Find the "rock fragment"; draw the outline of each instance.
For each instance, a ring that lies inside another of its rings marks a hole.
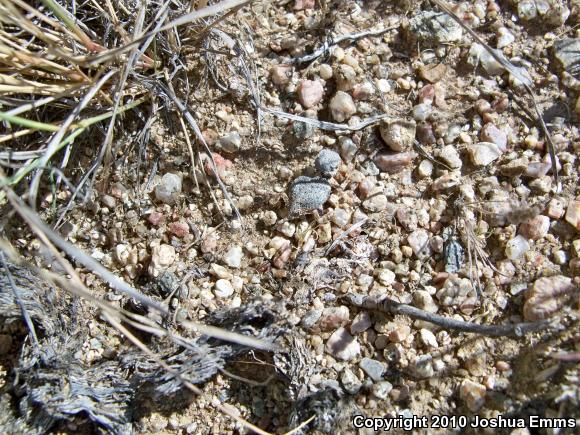
[[[360,361],[359,366],[373,381],[380,381],[385,371],[385,365],[379,361],[369,358],[365,357]]]
[[[165,244],[161,244],[161,245],[153,247],[150,264],[148,269],[149,275],[153,277],[157,277],[170,266],[173,264],[176,258],[176,252],[174,247],[170,245]]]
[[[578,231],[580,231],[580,201],[575,200],[571,200],[568,205],[565,217],[566,222],[570,224]]]
[[[326,179],[319,177],[298,176],[293,182],[290,189],[290,205],[289,210],[291,215],[310,211],[321,208],[328,199],[331,192],[331,187]]]
[[[527,321],[535,321],[547,319],[559,312],[571,293],[575,290],[571,278],[561,275],[556,275],[549,277],[543,277],[536,280],[531,288],[526,295],[526,301],[523,309],[524,319]]]
[[[410,30],[419,38],[425,40],[433,40],[439,43],[448,43],[457,42],[461,40],[463,34],[461,26],[448,15],[444,13],[432,11],[422,11],[410,19]]]
[[[300,102],[303,107],[308,109],[313,107],[317,105],[322,99],[323,93],[324,92],[322,84],[318,81],[305,80],[300,83],[297,90],[298,94],[298,98]]]
[[[550,227],[550,220],[548,216],[538,215],[527,220],[520,225],[519,229],[519,233],[527,239],[536,240],[543,238],[547,234]]]
[[[340,166],[341,162],[341,158],[335,151],[327,149],[322,149],[317,156],[315,160],[315,167],[321,176],[328,178],[332,177],[337,171]]]
[[[526,238],[521,235],[518,235],[508,241],[506,245],[505,252],[507,258],[511,260],[516,260],[523,256],[524,253],[528,251],[529,247],[529,243],[527,242]]]
[[[399,119],[391,120],[382,119],[379,125],[379,130],[382,138],[389,147],[394,151],[403,151],[412,147],[416,132],[416,122],[412,120]]]
[[[230,267],[234,268],[238,268],[241,266],[241,262],[243,255],[242,248],[239,246],[232,246],[227,252],[224,257],[224,262]]]
[[[359,355],[361,350],[360,345],[356,339],[349,334],[345,328],[340,327],[333,333],[327,341],[325,347],[325,351],[335,358],[345,361],[349,361]]]
[[[174,204],[181,193],[182,189],[182,179],[179,175],[172,173],[166,173],[162,178],[159,184],[155,188],[155,196],[157,200],[170,205]]]
[[[350,326],[350,330],[351,334],[355,335],[365,331],[370,328],[372,324],[370,316],[367,311],[360,311],[355,317],[352,322]]]
[[[217,282],[216,280],[214,292],[217,297],[222,298],[227,298],[231,296],[234,292],[233,286],[232,285],[230,281],[225,279],[219,279]]]
[[[345,92],[339,90],[330,101],[330,109],[333,119],[338,122],[343,122],[347,120],[356,113],[357,109],[355,104],[351,96]]]
[[[417,153],[411,151],[407,152],[403,152],[394,154],[381,153],[375,157],[374,162],[379,169],[384,172],[391,173],[396,173],[400,172],[404,169],[412,164],[413,160],[417,157]]]
[[[485,402],[486,390],[485,386],[474,382],[467,379],[462,382],[459,394],[461,399],[466,405],[470,411],[474,412],[479,410],[483,406]]]
[[[481,143],[474,144],[467,147],[468,154],[472,163],[476,166],[485,166],[491,163],[497,159],[501,155],[501,151],[497,145],[493,143],[489,142],[479,142]]]

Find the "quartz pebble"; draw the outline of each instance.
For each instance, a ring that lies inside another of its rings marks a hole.
[[[337,171],[341,163],[341,159],[339,155],[335,151],[331,150],[325,148],[320,151],[315,160],[315,167],[321,176],[328,178],[332,177]]]
[[[367,311],[360,311],[355,317],[352,322],[350,326],[350,330],[351,334],[355,335],[365,331],[370,328],[372,324],[370,316]]]
[[[333,333],[327,341],[325,347],[325,351],[334,357],[340,360],[347,361],[351,360],[360,354],[361,349],[360,345],[356,339],[350,335],[346,329],[342,327],[340,327]]]
[[[524,253],[528,251],[529,247],[529,244],[525,237],[518,235],[508,241],[506,245],[505,252],[506,257],[510,260],[516,260],[523,256]]]
[[[394,151],[403,151],[412,147],[416,132],[416,122],[412,120],[411,121],[402,119],[397,119],[393,120],[381,120],[379,126],[379,130],[382,138],[389,147]]]
[[[219,279],[217,282],[216,280],[214,292],[217,297],[223,298],[227,298],[231,296],[234,292],[234,291],[233,287],[230,281],[225,279]]]
[[[431,348],[437,348],[438,344],[437,340],[435,336],[430,330],[424,328],[419,331],[419,334],[421,341],[426,347]]]
[[[388,337],[390,341],[395,343],[399,343],[407,339],[408,335],[409,336],[411,332],[410,326],[402,324],[403,325],[399,324],[388,334]]]
[[[496,160],[501,154],[501,151],[497,145],[493,143],[487,142],[481,142],[476,144],[470,145],[467,148],[468,154],[472,163],[477,166],[485,166]]]
[[[450,43],[460,41],[463,34],[461,26],[446,14],[433,11],[422,11],[410,19],[410,29],[414,35],[423,40],[433,40],[439,43]]]
[[[408,235],[407,241],[413,252],[418,258],[423,258],[429,255],[430,251],[429,242],[429,235],[427,231],[423,229],[417,229]]]
[[[456,276],[451,276],[445,280],[442,288],[435,294],[441,305],[458,307],[463,312],[467,314],[471,313],[473,310],[477,300],[477,294],[470,280],[465,278],[460,278]]]
[[[460,169],[462,166],[462,161],[457,150],[455,146],[451,145],[446,145],[440,150],[439,155],[440,159],[446,163],[450,168],[455,169]]]
[[[343,136],[339,138],[339,146],[340,154],[342,158],[345,162],[349,162],[353,160],[354,157],[358,150],[357,145],[348,137]]]
[[[350,315],[348,307],[344,306],[337,307],[329,307],[324,309],[321,317],[319,320],[318,325],[322,331],[329,331],[345,325],[349,320],[349,315]]]
[[[363,206],[367,211],[375,213],[382,211],[386,209],[388,205],[388,201],[387,197],[383,194],[378,194],[371,196],[363,202]]]
[[[461,384],[459,393],[461,400],[465,403],[469,410],[473,412],[478,411],[482,407],[485,402],[486,389],[484,385],[479,384],[467,379]]]
[[[431,83],[435,83],[439,81],[446,75],[447,71],[447,65],[440,63],[432,65],[424,65],[419,68],[418,73],[420,78],[427,81]]]
[[[565,217],[566,222],[573,226],[576,230],[580,231],[580,201],[571,200],[568,205]]]
[[[170,245],[163,244],[158,246],[154,246],[152,250],[151,261],[148,269],[149,275],[153,277],[157,277],[170,266],[173,264],[176,258],[176,252],[174,247]]]
[[[417,153],[411,151],[409,152],[405,152],[393,154],[381,153],[375,157],[374,162],[379,169],[384,172],[391,173],[396,173],[400,172],[404,169],[412,164],[413,160],[417,157]]]
[[[297,90],[299,100],[303,107],[307,108],[311,108],[317,105],[321,100],[324,92],[322,84],[318,81],[305,80],[300,83]]]
[[[497,48],[500,49],[505,47],[509,45],[515,41],[515,37],[508,29],[504,27],[500,27],[497,31]]]
[[[360,381],[352,371],[348,367],[343,370],[341,374],[341,382],[346,392],[352,395],[357,394],[363,384]]]
[[[291,215],[321,208],[330,196],[331,190],[330,184],[324,178],[301,176],[295,179],[292,184],[290,190],[290,205],[289,210]]]
[[[539,215],[529,219],[521,224],[519,228],[519,233],[524,237],[528,239],[535,240],[541,239],[543,237],[547,234],[550,227],[550,220],[548,216]]]
[[[290,82],[290,78],[292,71],[292,67],[282,65],[278,65],[271,68],[270,72],[272,81],[279,86],[284,86]]]
[[[526,300],[523,311],[525,321],[536,321],[546,319],[561,311],[561,309],[574,287],[571,278],[561,275],[557,275],[549,277],[543,277],[536,280],[531,289],[526,295]]]
[[[385,371],[385,365],[379,361],[369,358],[365,357],[360,361],[359,366],[373,381],[380,381]]]
[[[242,140],[240,135],[236,130],[220,138],[219,143],[220,148],[227,153],[234,153],[240,150]]]
[[[330,101],[330,109],[333,119],[338,122],[343,122],[347,120],[356,113],[357,109],[355,104],[351,96],[345,92],[339,90]]]
[[[179,238],[183,238],[188,235],[190,231],[190,227],[187,223],[182,221],[177,221],[179,222],[174,222],[169,225],[169,229],[172,234]]]
[[[227,252],[224,257],[224,262],[230,267],[235,268],[239,268],[241,265],[242,255],[243,257],[242,248],[239,246],[232,246]]]
[[[499,149],[500,151],[505,152],[507,148],[507,136],[505,132],[501,130],[491,123],[486,123],[483,127],[480,134],[480,137],[483,142],[487,142],[495,144]]]
[[[422,290],[417,290],[413,295],[413,302],[416,307],[421,309],[430,313],[436,313],[439,308],[433,299],[431,295],[428,291]]]
[[[162,178],[159,184],[155,188],[155,196],[157,200],[170,205],[174,204],[182,190],[182,181],[181,176],[173,173],[166,173]]]
[[[391,383],[387,381],[381,381],[373,384],[372,388],[372,392],[375,397],[381,400],[386,400],[388,397],[390,392],[392,391],[393,387]]]

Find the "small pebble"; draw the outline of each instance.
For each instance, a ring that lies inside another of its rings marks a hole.
[[[321,100],[324,92],[322,84],[318,81],[305,80],[300,83],[297,89],[298,94],[298,98],[300,102],[303,107],[308,109],[313,107],[317,105]]]
[[[217,297],[223,298],[227,298],[231,296],[234,292],[234,291],[233,287],[230,281],[225,279],[219,279],[217,282],[216,280],[214,292]]]
[[[341,376],[341,382],[346,392],[352,395],[357,394],[363,384],[360,381],[352,371],[347,367],[342,371]]]
[[[341,91],[338,91],[331,100],[329,105],[332,116],[335,121],[339,122],[343,122],[347,120],[356,113],[357,109],[355,104],[351,96],[345,92]]]
[[[430,254],[429,235],[427,231],[423,229],[417,229],[410,234],[407,238],[407,242],[413,251],[416,257],[420,258],[424,258]]]
[[[352,322],[350,326],[350,330],[351,334],[355,335],[365,331],[370,328],[372,324],[370,316],[367,311],[360,311],[355,317]]]
[[[151,261],[148,270],[150,276],[155,277],[160,276],[161,272],[165,270],[174,263],[177,256],[174,246],[163,244],[158,246],[154,246],[152,250]]]
[[[392,384],[390,382],[386,381],[381,381],[373,384],[372,388],[372,392],[374,396],[381,400],[385,400],[388,398],[389,394],[393,388]]]
[[[520,224],[519,231],[520,234],[527,239],[536,240],[543,238],[548,232],[550,227],[550,220],[548,216],[538,215]]]
[[[224,261],[227,266],[234,268],[238,268],[241,266],[241,262],[243,254],[241,246],[232,246],[227,252],[224,257]]]
[[[319,320],[318,325],[322,331],[327,331],[334,330],[339,327],[346,325],[348,323],[350,314],[348,307],[344,306],[340,306],[338,307],[329,307],[324,309],[321,317]]]
[[[505,132],[501,130],[491,123],[486,123],[483,127],[480,134],[480,138],[483,142],[487,142],[494,143],[498,147],[501,152],[505,152],[507,149],[507,136]]]
[[[405,152],[393,154],[381,153],[375,157],[374,162],[379,169],[383,172],[391,173],[391,174],[400,172],[404,169],[412,164],[413,160],[417,157],[417,153],[411,151]]]
[[[337,171],[341,163],[341,159],[339,155],[335,151],[325,148],[320,151],[315,160],[315,167],[321,176],[328,178],[332,177]]]
[[[157,200],[170,205],[174,204],[182,190],[182,181],[181,176],[173,173],[167,173],[162,177],[161,181],[155,188],[155,196]]]
[[[496,160],[501,155],[501,151],[497,145],[493,143],[487,142],[481,142],[476,144],[470,145],[467,148],[468,154],[472,163],[477,166],[485,166]]]
[[[242,140],[240,135],[236,130],[220,138],[219,143],[220,148],[227,153],[234,153],[240,150]]]
[[[543,277],[536,280],[531,288],[526,295],[526,299],[523,310],[524,318],[527,321],[535,321],[547,319],[561,311],[563,305],[567,299],[569,293],[573,291],[574,285],[571,278],[561,275],[555,275],[548,277]]]
[[[446,145],[440,150],[439,154],[439,158],[449,166],[453,169],[460,169],[462,166],[462,161],[457,150],[455,146],[451,145]]]
[[[414,106],[413,111],[413,118],[417,121],[425,121],[428,119],[431,114],[432,110],[433,110],[431,105],[429,104],[424,103]]]
[[[385,371],[385,365],[379,361],[369,358],[365,357],[360,361],[359,366],[372,380],[376,382],[381,380],[383,375]]]
[[[388,335],[390,341],[395,343],[399,343],[406,340],[406,338],[410,335],[411,331],[410,327],[407,325],[402,325],[398,324],[395,329],[392,330]]]
[[[416,132],[416,125],[415,121],[403,120],[405,119],[388,120],[382,119],[379,125],[379,130],[382,138],[389,147],[394,151],[403,151],[412,147]]]
[[[327,341],[325,347],[325,351],[335,358],[345,361],[351,360],[360,354],[361,348],[357,340],[351,336],[345,328],[340,327],[333,333]]]
[[[568,205],[565,217],[566,222],[573,226],[577,231],[580,231],[580,201],[571,200]]]
[[[321,208],[330,196],[331,190],[331,186],[324,178],[301,176],[295,179],[292,184],[290,190],[290,205],[289,210],[291,215],[313,210]]]
[[[523,256],[523,254],[529,250],[529,244],[525,237],[518,235],[508,241],[506,245],[505,252],[506,257],[511,260],[516,260]]]
[[[470,411],[475,412],[479,410],[483,406],[485,402],[486,388],[482,385],[474,382],[470,380],[466,379],[461,383],[459,395],[461,399],[466,405]]]
[[[272,81],[279,86],[283,86],[289,83],[292,72],[292,68],[288,66],[278,65],[272,67],[270,71]]]
[[[387,197],[383,194],[379,194],[371,196],[363,202],[364,209],[370,212],[374,213],[382,211],[386,209],[389,203]]]

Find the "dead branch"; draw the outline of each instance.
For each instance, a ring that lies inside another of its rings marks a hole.
[[[495,337],[505,336],[514,337],[522,337],[528,333],[534,332],[549,328],[550,321],[544,321],[529,323],[522,323],[503,325],[483,325],[461,321],[434,314],[428,312],[409,305],[397,302],[389,298],[378,299],[371,297],[352,293],[345,296],[346,300],[352,305],[361,308],[389,314],[399,314],[406,315],[412,318],[429,322],[446,329],[451,329],[459,331]]]

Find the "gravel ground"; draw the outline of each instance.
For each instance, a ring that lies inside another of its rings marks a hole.
[[[144,405],[131,421],[137,433],[238,433],[241,426],[215,409],[217,402],[233,405],[244,418],[268,432],[290,430],[316,415],[303,432],[355,433],[352,416],[397,418],[427,417],[434,426],[434,416],[523,420],[527,428],[500,430],[512,434],[535,433],[530,416],[580,419],[579,338],[580,226],[579,156],[580,82],[580,4],[576,1],[474,1],[455,4],[453,11],[516,70],[510,73],[461,26],[429,2],[286,1],[256,2],[219,26],[240,43],[230,49],[216,38],[211,49],[229,54],[192,55],[187,71],[198,86],[189,94],[197,109],[195,115],[214,154],[215,168],[208,159],[191,167],[183,134],[174,132],[162,116],[153,122],[151,145],[156,151],[138,165],[120,155],[108,192],[95,198],[87,207],[73,210],[61,233],[108,268],[155,299],[167,301],[175,317],[202,321],[218,310],[245,306],[253,300],[271,308],[285,332],[278,340],[287,350],[278,356],[254,352],[235,359],[203,385],[203,395]],[[353,293],[396,301],[445,318],[485,325],[515,324],[550,319],[550,325],[522,337],[492,337],[460,332],[406,315],[355,307],[345,295]],[[84,325],[92,332],[75,356],[88,367],[125,352],[131,346],[96,316]],[[131,307],[129,299],[102,286],[92,272],[82,271],[84,282],[98,296],[119,307]],[[6,328],[0,337],[0,353],[8,356],[18,345]],[[548,141],[536,118],[535,103],[542,114],[558,158],[553,166]],[[448,433],[463,424],[461,420],[443,421],[429,433]],[[42,262],[38,241],[27,240],[22,246]],[[540,434],[573,433],[575,429],[541,429]],[[215,181],[217,172],[232,201]],[[75,433],[77,422],[62,428]],[[246,66],[252,85],[242,75]],[[533,88],[535,104],[525,88]]]

